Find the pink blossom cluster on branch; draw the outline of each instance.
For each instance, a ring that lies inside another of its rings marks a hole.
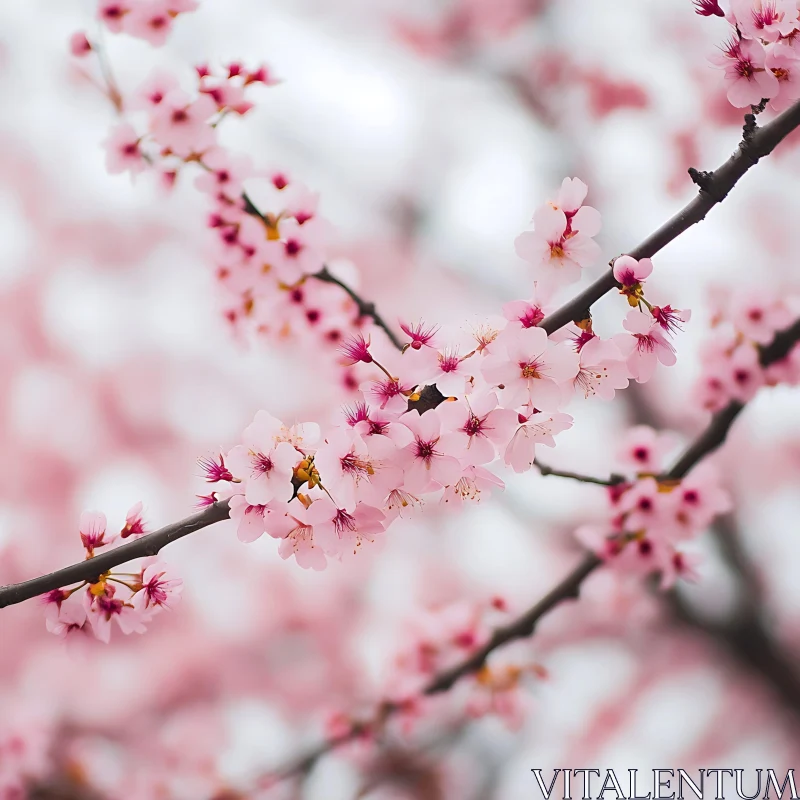
[[[729,37],[720,48],[721,52],[711,58],[712,63],[723,69],[728,99],[733,106],[740,108],[759,105],[768,99],[771,109],[782,111],[800,97],[800,5],[794,0],[730,0],[728,13],[724,11],[717,0],[696,0],[697,12],[702,15],[724,17],[733,27]]]
[[[242,330],[279,339],[289,334],[325,346],[345,369],[353,397],[337,424],[285,423],[262,410],[244,432],[241,445],[204,463],[207,481],[216,487],[200,504],[227,501],[241,540],[249,543],[266,533],[279,541],[279,554],[315,571],[380,542],[393,521],[432,504],[451,507],[478,501],[504,486],[498,468],[524,472],[534,465],[537,444],[555,447],[555,437],[574,423],[565,409],[573,397],[611,399],[632,380],[647,382],[659,364],[670,366],[676,361],[673,339],[691,313],[655,299],[649,287],[653,261],[624,255],[613,260],[613,276],[627,309],[620,331],[604,337],[594,331],[591,315],[549,335],[540,327],[555,293],[578,280],[601,259],[595,238],[601,227],[601,213],[585,203],[589,188],[577,178],[565,178],[555,198],[534,211],[531,229],[517,236],[516,253],[530,264],[534,297],[506,304],[499,315],[462,328],[443,329],[435,321],[401,322],[404,342],[327,267],[333,226],[318,214],[318,197],[280,169],[257,170],[249,158],[230,153],[219,144],[217,130],[227,114],[245,115],[253,106],[244,93],[252,84],[273,84],[266,67],[250,70],[234,62],[219,73],[205,65],[195,69],[195,93],[184,92],[176,75],[155,74],[128,99],[120,96],[116,108],[143,115],[144,125],[120,124],[106,143],[109,171],[158,172],[172,183],[187,166],[200,170],[194,184],[213,204],[208,220],[219,284],[228,303],[227,318]],[[682,480],[660,479],[656,459],[635,462],[634,478],[609,489],[612,505],[609,525],[581,534],[604,557],[642,572],[661,572],[664,585],[693,570],[681,547],[729,505],[713,471],[699,469]],[[759,327],[757,341],[767,341],[788,319],[774,311]],[[105,612],[121,619],[124,602]],[[758,366],[758,350],[748,349]]]
[[[68,589],[56,589],[43,596],[47,629],[54,634],[64,637],[81,633],[90,634],[106,644],[110,641],[112,623],[116,623],[123,633],[143,633],[154,616],[173,605],[179,598],[183,584],[182,579],[167,577],[167,565],[154,558],[148,558],[142,562],[137,572],[108,571],[100,574],[96,580]],[[137,503],[127,514],[125,523],[117,535],[107,535],[107,517],[101,512],[83,512],[79,522],[79,535],[88,560],[93,558],[97,549],[113,544],[118,539],[141,536],[147,532],[142,517],[142,503]]]

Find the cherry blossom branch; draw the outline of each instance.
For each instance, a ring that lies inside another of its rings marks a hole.
[[[517,639],[526,638],[532,635],[540,619],[553,609],[565,601],[578,598],[580,587],[586,577],[604,562],[593,553],[587,553],[577,566],[542,598],[522,615],[507,625],[496,629],[485,645],[459,664],[438,674],[423,690],[424,695],[434,695],[448,690],[461,678],[482,668],[490,654],[495,650]]]
[[[101,553],[93,557],[45,575],[20,583],[0,587],[0,608],[19,603],[56,589],[83,582],[96,582],[99,576],[115,567],[136,559],[155,555],[168,544],[229,517],[229,501],[221,501],[207,507],[198,513],[120,546]]]
[[[613,473],[609,479],[603,479],[568,471],[557,470],[543,464],[535,459],[533,463],[542,476],[555,476],[575,480],[581,482],[605,486],[614,486],[619,484],[625,482],[625,477]]]
[[[351,298],[358,308],[359,316],[371,318],[376,326],[383,330],[395,348],[402,351],[403,345],[384,319],[377,310],[374,302],[366,301],[348,285],[329,271],[327,266],[323,266],[319,271],[308,276],[323,282],[337,285]],[[245,211],[249,214],[258,218],[266,224],[270,225],[270,220],[261,212],[245,191],[242,195]]]
[[[578,598],[583,581],[604,562],[592,552],[586,554],[579,564],[541,599],[519,617],[507,625],[496,629],[486,644],[463,661],[437,675],[422,689],[421,694],[428,696],[446,692],[462,678],[481,669],[492,652],[515,640],[531,636],[541,618],[565,601]],[[745,405],[733,401],[724,409],[713,416],[711,422],[698,438],[669,470],[661,476],[663,480],[679,479],[686,475],[693,467],[723,443],[732,424]],[[775,648],[769,641],[761,627],[748,617],[744,624],[727,632],[727,642],[730,647],[739,649],[754,668],[766,674],[772,669],[777,669],[781,685],[788,689],[791,683],[783,662],[773,657]],[[381,724],[398,709],[393,703],[384,703],[374,721],[357,721],[349,730],[335,738],[321,744],[313,750],[272,774],[274,778],[281,780],[306,772],[323,756]],[[770,344],[760,348],[760,363],[765,367],[786,357],[794,345],[800,342],[800,319],[790,327],[778,333]],[[748,642],[770,647],[763,652],[752,652]],[[567,473],[566,477],[577,477],[571,473]]]
[[[358,307],[359,313],[361,317],[367,317],[371,318],[375,325],[384,331],[394,347],[402,352],[403,345],[382,317],[378,312],[374,303],[366,301],[362,298],[351,288],[345,283],[330,273],[326,265],[321,270],[309,276],[324,282],[334,284],[342,288]]]
[[[714,172],[700,172],[690,168],[690,175],[699,188],[699,194],[671,219],[627,254],[638,260],[651,257],[692,226],[705,218],[709,211],[722,202],[743,175],[762,158],[770,154],[781,141],[800,125],[800,101],[761,128],[757,127],[754,114],[746,114],[743,138],[734,154]],[[608,270],[581,293],[541,321],[540,325],[549,335],[573,321],[585,319],[589,316],[591,306],[604,295],[618,287],[612,270]]]
[[[685,476],[696,463],[723,443],[734,420],[743,409],[745,405],[737,401],[731,401],[728,405],[713,416],[710,424],[663,477],[667,479],[679,479]],[[792,348],[800,339],[800,319],[793,325],[777,334],[771,343],[760,348],[760,364],[766,367],[786,357]]]

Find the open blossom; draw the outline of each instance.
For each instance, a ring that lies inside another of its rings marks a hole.
[[[610,340],[603,340],[599,337],[594,336],[583,344],[579,352],[580,363],[578,372],[572,382],[577,393],[583,393],[584,397],[597,396],[604,400],[613,400],[616,390],[628,388],[629,380],[628,368],[618,347]]]
[[[151,611],[136,607],[129,601],[117,596],[117,590],[114,585],[108,582],[104,582],[100,584],[94,584],[84,594],[84,607],[86,611],[88,621],[96,638],[105,643],[109,643],[111,634],[112,623],[116,623],[123,634],[138,633],[144,633],[146,629],[145,624],[150,619]]]
[[[562,210],[547,205],[537,209],[533,216],[534,230],[522,232],[515,241],[515,248],[518,255],[533,266],[535,277],[548,286],[558,286],[573,283],[580,279],[582,269],[594,265],[600,256],[600,248],[592,238],[600,229],[600,215],[592,207],[583,207],[570,220]]]
[[[168,567],[162,562],[154,558],[143,566],[139,581],[141,588],[135,594],[134,604],[142,605],[144,609],[163,608],[172,608],[179,598],[183,588],[183,581],[179,578],[167,577]]]
[[[666,333],[673,334],[683,330],[683,325],[691,319],[691,311],[687,309],[674,309],[669,305],[663,306],[652,306],[650,309],[651,314],[655,320]]]
[[[765,65],[777,79],[779,88],[777,96],[772,98],[770,104],[771,108],[778,111],[784,110],[795,101],[800,98],[800,59],[796,50],[786,42],[777,42],[770,49],[767,55]]]
[[[187,157],[194,153],[201,153],[215,144],[215,133],[208,123],[217,110],[214,101],[205,94],[193,100],[181,90],[175,88],[151,112],[150,130],[153,136],[161,147],[167,148],[179,156]]]
[[[117,33],[121,32],[123,28],[123,22],[125,18],[131,11],[133,7],[133,2],[127,2],[120,0],[100,0],[98,6],[97,15],[98,19],[106,25],[110,31]]]
[[[498,451],[506,446],[517,426],[517,413],[510,409],[498,408],[498,399],[494,392],[471,395],[464,400],[442,404],[438,409],[446,433],[442,437],[442,446],[446,452],[456,455],[464,465],[476,465],[485,464],[495,459]]]
[[[795,315],[786,303],[782,296],[772,291],[751,288],[746,291],[734,292],[730,299],[728,315],[735,328],[748,339],[759,344],[766,345],[772,340],[777,332],[788,327],[795,320]]]
[[[771,70],[766,67],[766,51],[759,41],[748,39],[733,39],[725,45],[720,55],[713,58],[713,63],[723,68],[728,100],[733,106],[740,108],[759,104],[762,98],[772,98],[777,94],[779,86],[777,79]]]
[[[398,453],[398,459],[405,472],[404,487],[413,494],[436,490],[454,482],[461,476],[462,468],[457,458],[445,452],[440,442],[442,435],[442,420],[437,408],[421,414],[415,411],[408,412],[401,417],[401,421],[413,434],[413,441]]]
[[[140,137],[130,124],[125,123],[113,127],[104,144],[106,151],[106,169],[111,175],[129,171],[133,174],[138,173],[146,169],[147,165],[140,148]]]
[[[375,543],[375,535],[384,532],[386,516],[379,509],[360,502],[351,513],[336,506],[329,497],[321,497],[313,502],[307,511],[306,518],[313,528],[315,542],[319,544],[328,555],[337,556],[356,554],[365,542]]]
[[[512,408],[527,404],[540,410],[553,411],[559,408],[563,400],[561,385],[572,380],[578,372],[578,355],[563,344],[555,344],[549,340],[545,331],[540,328],[509,329],[503,340],[505,352],[499,351],[491,354],[484,359],[482,369],[485,379],[493,386],[503,387],[501,398],[504,406]]]
[[[647,382],[652,377],[658,362],[666,366],[673,366],[677,361],[674,347],[666,337],[660,325],[648,314],[633,309],[622,322],[629,334],[617,334],[612,338],[626,359],[630,374],[639,383]]]
[[[372,456],[367,445],[360,435],[349,429],[336,429],[319,447],[315,456],[315,466],[319,472],[322,483],[333,496],[341,507],[351,511],[355,508],[358,499],[373,505],[380,505],[383,499],[390,489],[395,487],[386,485],[386,474],[383,463]],[[403,480],[399,468],[393,468],[395,481],[392,482],[398,484]]]
[[[534,230],[524,232],[517,237],[515,244],[517,254],[533,266],[537,278],[548,286],[559,286],[577,281],[580,277],[582,268],[590,266],[597,261],[600,255],[600,248],[592,239],[601,229],[600,213],[592,207],[582,205],[587,192],[587,186],[577,179],[564,179],[557,201],[540,207],[534,212],[533,219]]]
[[[237,198],[242,194],[244,180],[250,177],[253,173],[252,161],[247,157],[234,157],[222,148],[213,148],[203,154],[202,163],[207,170],[196,178],[195,184],[200,191],[212,194],[219,193],[232,200]]]
[[[677,442],[672,434],[658,432],[651,427],[643,425],[631,427],[625,434],[622,443],[617,452],[617,461],[623,468],[633,468],[637,474],[646,473],[658,474],[666,467],[666,458],[675,450]]]
[[[324,570],[327,565],[327,558],[320,543],[315,538],[314,525],[309,521],[307,508],[297,498],[289,504],[287,511],[269,516],[268,534],[274,538],[280,540],[278,552],[282,559],[287,559],[293,556],[300,568],[318,571]]]
[[[266,522],[269,511],[266,505],[254,505],[248,502],[242,494],[235,494],[229,499],[230,517],[236,525],[238,539],[245,543],[254,541],[261,537],[266,531]]]
[[[132,36],[143,39],[153,46],[162,46],[166,41],[172,29],[173,16],[170,12],[170,2],[166,0],[149,0],[149,2],[139,2],[134,5],[130,13],[125,17],[122,27],[124,32]]]
[[[555,447],[555,435],[572,427],[573,419],[570,415],[563,413],[534,413],[527,417],[519,415],[517,428],[505,450],[504,457],[504,462],[516,472],[521,473],[530,469],[533,465],[537,444],[542,444],[549,447]]]
[[[243,444],[236,447],[227,454],[227,461],[230,471],[244,483],[246,501],[253,505],[263,505],[273,500],[288,502],[294,491],[292,484],[293,469],[302,457],[291,443],[281,439],[286,429],[280,421],[263,411],[259,411],[254,420],[243,433]]]
[[[775,42],[782,36],[787,36],[793,31],[797,23],[798,9],[795,0],[730,0],[731,12],[733,18],[745,37],[753,40],[757,39],[769,42]]]
[[[46,629],[60,638],[65,638],[76,633],[84,631],[87,615],[86,611],[77,598],[66,602],[56,603],[48,603],[45,612]]]

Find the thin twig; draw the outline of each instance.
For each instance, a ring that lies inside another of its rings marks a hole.
[[[375,325],[384,331],[395,348],[402,351],[403,345],[384,319],[378,312],[374,303],[364,300],[354,290],[341,280],[329,272],[326,265],[321,270],[309,276],[323,282],[336,285],[343,289],[347,294],[357,305],[360,317],[368,317],[372,319]]]
[[[558,470],[545,465],[535,459],[533,463],[542,476],[553,476],[571,479],[576,481],[610,487],[618,485],[625,482],[624,476],[614,474],[608,479],[603,479],[585,475],[569,471]]]

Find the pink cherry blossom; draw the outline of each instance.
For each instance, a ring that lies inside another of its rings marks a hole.
[[[762,44],[758,41],[747,39],[734,39],[725,45],[720,56],[713,57],[712,62],[725,70],[725,80],[728,100],[735,107],[740,108],[759,104],[762,98],[772,98],[777,94],[779,87],[778,80],[770,69],[765,68],[766,53]]]
[[[526,301],[520,300],[507,303],[503,306],[503,315],[510,321],[518,323],[524,328],[528,328],[535,327],[544,319],[546,315],[542,308],[537,304],[532,304]]]
[[[538,208],[533,215],[534,230],[524,232],[515,239],[515,248],[518,256],[532,265],[537,279],[550,286],[570,284],[580,279],[582,268],[592,266],[600,257],[600,248],[591,237],[597,234],[600,228],[599,213],[589,207],[583,207],[569,221],[564,211],[548,205]]]
[[[340,507],[350,511],[354,509],[359,499],[373,505],[379,505],[392,486],[381,491],[384,463],[372,457],[366,444],[360,435],[348,429],[336,429],[317,450],[314,463],[319,472],[322,484],[333,496]],[[395,477],[398,484],[402,477],[398,469]]]
[[[107,520],[106,515],[101,512],[95,511],[86,511],[81,514],[79,524],[79,531],[82,544],[90,556],[96,548],[102,547],[112,542],[114,537],[107,539],[105,537],[107,525]]]
[[[172,578],[166,577],[168,569],[166,564],[156,559],[152,559],[143,567],[139,582],[142,586],[135,595],[134,604],[141,604],[144,609],[152,609],[172,608],[179,599],[183,588],[183,581],[179,578]]]
[[[435,337],[439,330],[439,326],[435,324],[428,325],[421,320],[415,323],[400,322],[400,326],[404,333],[411,338],[411,342],[407,345],[416,350],[426,347],[437,347]]]
[[[559,345],[552,343],[541,328],[514,329],[508,329],[503,339],[505,352],[492,353],[484,359],[482,370],[484,378],[493,386],[502,387],[501,399],[505,407],[515,408],[527,404],[540,410],[556,411],[564,400],[561,385],[572,380],[578,372],[579,364],[578,355],[563,344]]]
[[[489,392],[484,394],[474,394],[461,401],[442,404],[438,409],[445,432],[441,440],[443,449],[449,453],[460,454],[461,464],[473,466],[488,463],[496,458],[498,449],[504,449],[517,427],[517,413],[510,409],[499,408],[496,393]]]
[[[800,59],[795,49],[784,42],[778,42],[772,46],[767,54],[765,65],[775,76],[778,82],[778,96],[771,98],[770,107],[777,111],[783,111],[796,100],[800,99]]]
[[[56,590],[42,597],[46,604],[45,611],[46,628],[50,632],[61,638],[83,632],[87,618],[86,610],[76,596],[65,598],[63,590]]]
[[[658,474],[666,467],[666,459],[675,449],[677,444],[674,435],[656,432],[651,426],[639,425],[628,430],[621,445],[617,452],[617,461],[621,466],[634,469],[637,474],[646,473]]]
[[[106,150],[106,168],[109,173],[114,174],[129,171],[133,174],[141,172],[148,167],[140,147],[141,138],[130,124],[124,123],[113,128],[104,143]]]
[[[629,380],[628,368],[618,347],[610,340],[603,340],[595,335],[580,348],[579,355],[580,361],[579,370],[572,383],[577,393],[583,393],[584,397],[597,396],[604,400],[613,400],[616,390],[628,388]]]
[[[288,502],[294,491],[292,484],[293,469],[302,457],[290,442],[281,440],[285,428],[281,422],[265,412],[259,411],[251,425],[243,432],[243,444],[236,447],[227,454],[229,468],[234,475],[244,482],[247,502],[253,505],[264,505],[273,500]]]
[[[171,73],[163,71],[155,71],[150,76],[133,94],[128,105],[133,110],[153,110],[162,104],[170,93],[180,89],[177,78]]]
[[[220,193],[232,200],[239,197],[242,192],[244,180],[253,174],[252,161],[247,157],[231,157],[223,148],[213,148],[203,154],[202,162],[207,171],[196,179],[195,184],[200,191],[210,193]]]
[[[784,298],[771,291],[761,289],[736,292],[731,297],[728,314],[736,329],[753,342],[764,345],[770,342],[778,331],[787,327],[794,321],[795,316],[785,303]]]
[[[119,0],[100,0],[98,6],[97,17],[107,26],[109,30],[115,33],[120,33],[123,29],[123,22],[125,18],[131,11],[133,7],[133,3],[129,2],[123,2]]]
[[[438,410],[434,409],[421,414],[412,410],[402,416],[401,421],[413,434],[414,440],[398,454],[399,463],[405,471],[404,486],[412,495],[436,490],[458,480],[462,472],[462,468],[457,458],[444,452],[440,443],[442,432],[442,422]]]
[[[529,416],[519,415],[517,429],[513,435],[504,453],[504,463],[512,468],[515,473],[522,473],[532,468],[535,457],[537,444],[542,444],[549,447],[554,447],[556,443],[553,436],[572,427],[573,419],[570,415],[563,413],[534,413]]]
[[[707,462],[703,462],[690,472],[673,491],[678,503],[675,512],[676,523],[683,527],[683,533],[677,538],[689,538],[695,535],[696,531],[705,529],[714,518],[731,510],[732,502],[730,494],[720,486],[720,477],[714,467]]]
[[[653,270],[653,265],[651,260],[646,258],[639,260],[627,255],[623,255],[614,260],[613,273],[616,280],[625,287],[635,286],[649,277]]]
[[[143,504],[140,500],[126,513],[126,521],[119,534],[121,538],[126,538],[132,536],[138,537],[147,533],[146,526],[142,514],[143,508]]]
[[[293,555],[300,568],[321,571],[327,567],[327,558],[320,544],[315,540],[314,525],[309,522],[307,509],[298,500],[294,500],[289,506],[288,512],[270,515],[268,535],[280,540],[278,552],[282,559],[290,559]]]
[[[705,16],[713,16],[724,17],[725,13],[719,5],[718,0],[693,0],[698,15]]]
[[[779,37],[789,35],[795,27],[798,15],[798,10],[794,0],[730,0],[731,12],[744,36],[752,40],[762,40],[774,43]]]
[[[166,0],[149,0],[145,2],[140,2],[133,6],[129,14],[123,18],[122,30],[132,36],[143,39],[153,46],[158,47],[165,43],[172,29],[173,16],[170,12],[170,3]]]
[[[208,123],[217,108],[214,101],[205,94],[194,100],[179,89],[174,89],[152,110],[150,127],[151,133],[161,147],[167,148],[183,158],[196,153],[201,153],[213,146],[215,142],[215,133]]]
[[[247,502],[244,495],[236,494],[231,497],[229,503],[231,520],[236,524],[238,539],[245,543],[253,542],[262,536],[266,532],[268,508],[264,505],[254,505]]]
[[[307,521],[313,526],[315,541],[322,547],[326,554],[337,556],[356,554],[365,542],[374,543],[376,536],[384,531],[385,516],[379,509],[360,502],[352,513],[336,506],[329,497],[321,497],[313,502],[306,514]]]
[[[93,50],[91,44],[83,31],[79,31],[72,34],[69,41],[70,51],[72,55],[78,58],[84,57]]]
[[[631,310],[622,323],[630,334],[619,334],[613,337],[613,341],[619,348],[626,360],[630,375],[639,383],[647,382],[654,374],[658,361],[665,366],[673,366],[677,361],[674,347],[665,336],[660,324],[649,315],[636,310]]]
[[[151,611],[137,608],[131,603],[116,597],[116,590],[113,584],[105,583],[98,592],[88,591],[84,592],[84,606],[88,621],[96,638],[107,644],[110,640],[112,623],[116,622],[123,634],[137,633],[144,633],[146,629],[146,623],[150,618]]]
[[[673,334],[683,330],[683,325],[691,319],[691,311],[687,309],[683,310],[678,309],[674,309],[668,304],[663,306],[652,306],[650,309],[651,314],[656,321],[666,333]]]

